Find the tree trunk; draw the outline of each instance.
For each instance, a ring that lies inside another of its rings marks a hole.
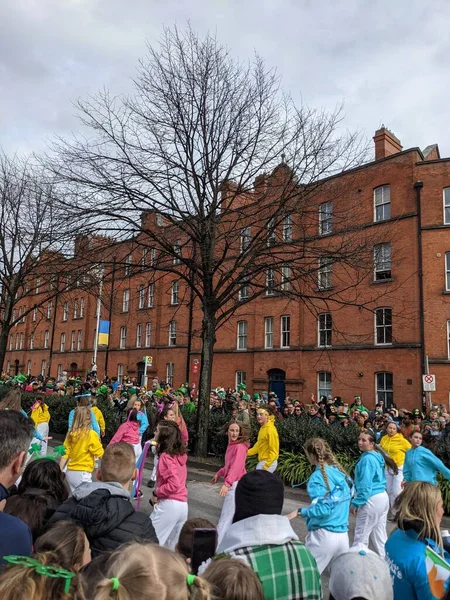
[[[10,329],[8,328],[2,328],[0,335],[0,374],[2,373],[4,364],[5,356],[7,350],[7,346]]]
[[[196,456],[207,456],[208,440],[208,428],[210,408],[210,396],[212,373],[214,347],[216,339],[215,331],[216,329],[216,319],[214,310],[208,310],[203,307],[202,338],[201,366],[199,382],[197,416],[197,441],[195,450]]]

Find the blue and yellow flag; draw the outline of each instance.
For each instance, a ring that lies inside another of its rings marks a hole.
[[[98,344],[101,345],[108,345],[109,343],[109,339],[110,321],[108,321],[100,320],[99,324],[98,339]]]

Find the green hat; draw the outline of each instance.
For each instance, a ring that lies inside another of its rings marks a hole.
[[[137,391],[135,387],[130,387],[129,390],[128,389],[130,395],[136,394],[136,390]]]
[[[107,394],[108,390],[108,387],[106,385],[102,385],[98,388],[97,393],[102,394]]]
[[[249,401],[250,399],[250,395],[247,393],[245,393],[242,395],[242,399],[245,401]]]
[[[338,413],[337,416],[340,419],[349,418],[349,415],[346,413]]]
[[[254,393],[253,395],[253,399],[255,400],[259,400],[260,399],[260,395],[258,393]]]
[[[239,385],[238,383],[237,389],[240,390],[246,390],[246,384],[244,383],[240,383]]]

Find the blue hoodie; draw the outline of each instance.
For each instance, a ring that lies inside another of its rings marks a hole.
[[[431,583],[436,590],[437,596],[433,593],[430,583],[426,561],[425,547],[430,546],[434,551],[440,553],[436,543],[429,539],[423,540],[419,538],[417,533],[413,529],[403,530],[397,529],[389,538],[386,544],[386,559],[389,565],[392,581],[393,579],[394,600],[436,600],[444,596],[437,592],[438,585]],[[444,560],[450,564],[450,556],[444,551]],[[444,587],[447,591],[450,580],[449,578]],[[430,580],[433,576],[433,572],[430,572]]]
[[[450,479],[450,471],[439,458],[434,455],[429,449],[420,446],[406,451],[403,474],[404,480],[408,482],[418,481],[422,481],[437,485],[437,472],[441,473],[444,478]]]
[[[307,490],[309,495],[313,502],[309,507],[301,509],[301,516],[306,519],[308,531],[312,531],[323,528],[329,531],[342,533],[348,531],[349,517],[349,512],[351,493],[346,477],[336,466],[324,465],[329,483],[330,489],[327,489],[323,476],[318,465],[308,481]],[[336,496],[336,501],[330,500],[330,491],[333,492],[338,485],[340,489],[332,496]]]
[[[366,451],[361,456],[357,463],[355,470],[355,482],[356,494],[351,503],[353,508],[357,508],[365,505],[372,496],[386,491],[386,487],[385,464],[383,456],[377,451]]]
[[[91,416],[92,428],[98,435],[100,438],[100,428],[96,419],[95,415],[91,409]],[[74,419],[75,409],[72,409],[69,414],[68,423],[68,429],[70,430]]]
[[[148,418],[146,412],[142,411],[143,412],[139,411],[137,414],[137,419],[139,422],[139,430],[140,436],[141,438],[147,429],[148,429],[149,425]]]

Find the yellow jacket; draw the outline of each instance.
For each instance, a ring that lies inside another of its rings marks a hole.
[[[42,423],[48,423],[50,420],[50,415],[48,407],[46,404],[42,404],[42,406],[39,406],[31,411],[31,418],[36,426]]]
[[[252,456],[257,454],[259,462],[264,461],[265,463],[263,468],[266,470],[271,466],[274,461],[278,459],[279,453],[279,438],[277,430],[274,423],[274,416],[271,415],[268,422],[260,428],[256,444],[248,450],[247,456]]]
[[[391,437],[385,435],[381,438],[380,443],[381,448],[393,459],[397,466],[401,466],[404,464],[406,451],[411,448],[411,444],[404,438],[402,434],[398,433]]]
[[[79,471],[93,472],[95,464],[95,458],[101,458],[105,452],[97,433],[91,429],[79,434],[73,440],[69,432],[65,440],[64,445],[66,449],[65,459],[69,459],[68,466],[68,470]]]
[[[102,413],[100,409],[96,406],[92,406],[91,409],[95,416],[97,420],[102,436],[105,432],[105,421]]]

